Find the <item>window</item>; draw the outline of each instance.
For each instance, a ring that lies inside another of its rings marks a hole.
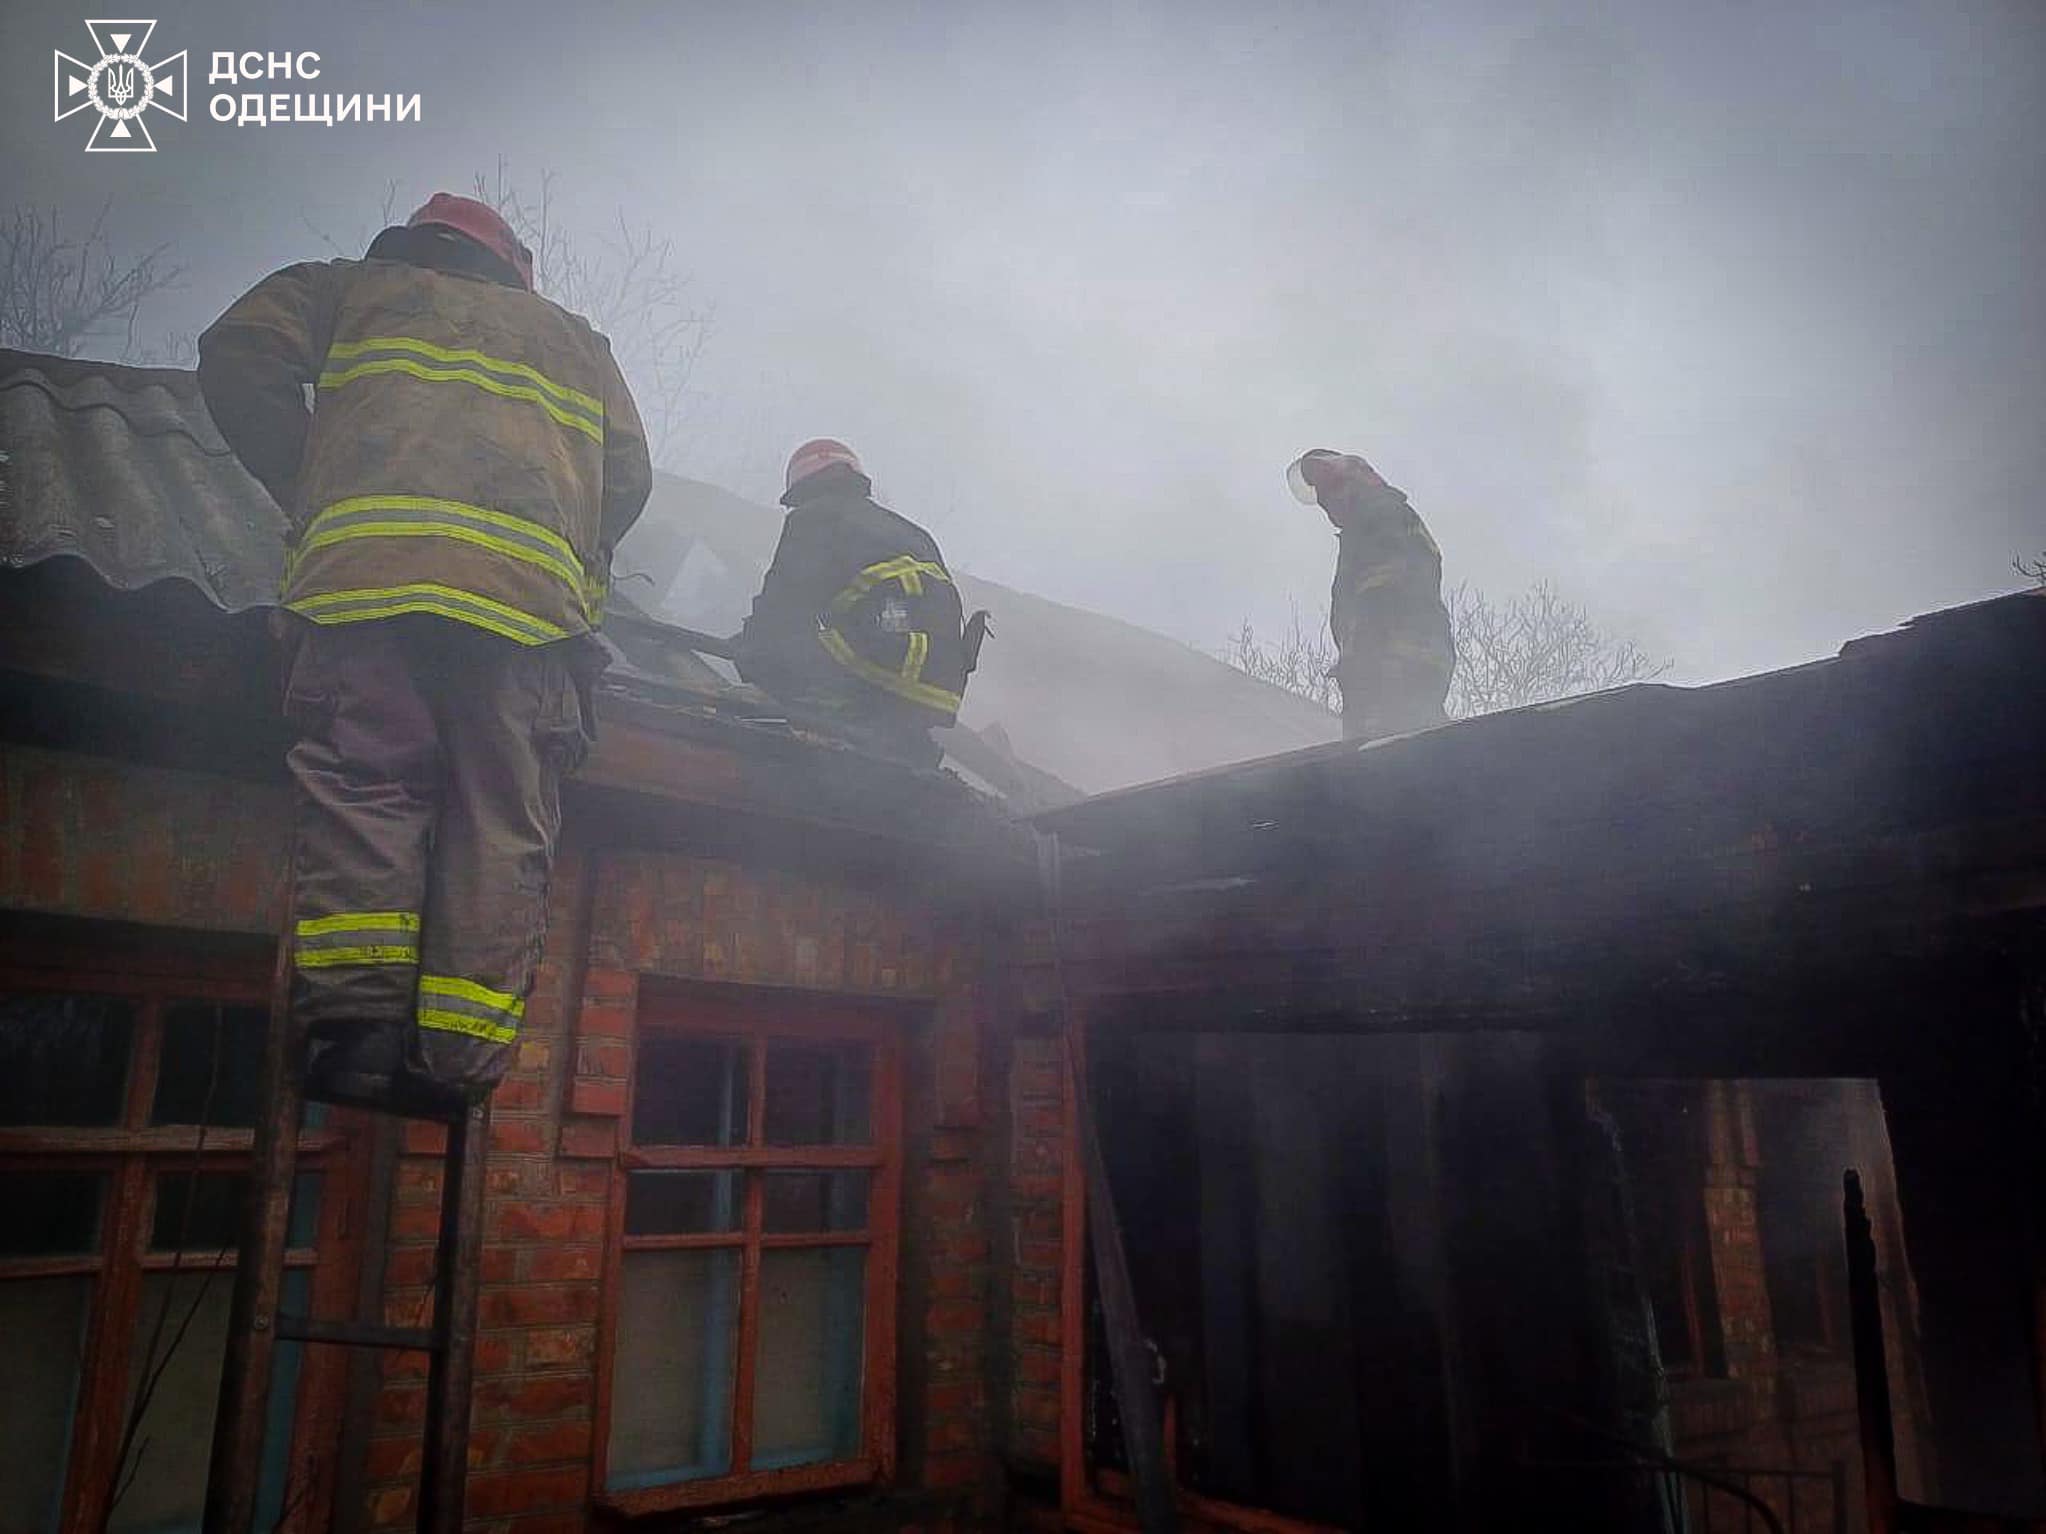
[[[54,985],[41,978],[0,974],[0,1336],[7,1337],[8,1387],[0,1393],[0,1534],[105,1527],[117,1534],[199,1529],[267,1013],[260,971],[243,987],[164,985],[110,977]],[[303,1312],[335,1279],[321,1255],[336,1248],[342,1140],[315,1125],[306,1132],[293,1208],[286,1307]],[[303,1380],[299,1347],[281,1346],[276,1361],[261,1526],[271,1528],[306,1495],[309,1459],[291,1441]]]
[[[836,1014],[814,1002],[729,1000],[694,992],[684,1004],[641,1008],[629,1132],[614,1188],[614,1227],[620,1235],[609,1317],[609,1406],[604,1476],[609,1502],[630,1511],[707,1504],[778,1491],[855,1484],[880,1476],[891,1455],[892,1334],[899,1184],[899,1056],[892,1028],[866,1013]]]

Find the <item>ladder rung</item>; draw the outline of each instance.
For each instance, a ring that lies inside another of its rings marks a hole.
[[[279,1314],[277,1321],[277,1335],[284,1340],[407,1350],[436,1351],[441,1345],[434,1329],[400,1327],[320,1319]]]

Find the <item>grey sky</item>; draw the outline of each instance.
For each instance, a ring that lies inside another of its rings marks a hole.
[[[366,237],[392,180],[403,208],[506,157],[516,177],[553,169],[569,221],[601,231],[621,207],[673,237],[719,321],[696,382],[707,398],[675,467],[769,499],[786,449],[820,432],[854,441],[897,508],[929,524],[961,567],[1212,646],[1245,615],[1267,628],[1324,601],[1334,551],[1325,523],[1286,498],[1280,471],[1305,446],[1360,449],[1409,492],[1443,544],[1448,576],[1502,592],[1545,576],[1699,680],[1805,659],[1914,613],[2013,587],[2011,557],[2046,545],[2046,8],[2032,0],[1434,5],[1069,4],[177,4],[164,0],[153,52],[192,50],[193,121],[160,127],[156,156],[84,155],[81,121],[49,122],[50,50],[92,51],[76,7],[12,0],[0,12],[0,203],[56,204],[75,222],[107,203],[122,242],[174,241],[191,274],[144,329],[195,329],[266,269],[325,252],[305,225]],[[422,92],[420,125],[236,128],[207,120],[206,58],[213,49],[319,50],[323,89]]]

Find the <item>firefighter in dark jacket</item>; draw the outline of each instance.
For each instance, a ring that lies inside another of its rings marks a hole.
[[[1302,456],[1288,469],[1288,485],[1301,503],[1320,506],[1338,532],[1339,556],[1331,594],[1330,625],[1339,653],[1334,673],[1342,692],[1344,737],[1365,741],[1445,723],[1444,702],[1456,661],[1451,626],[1441,595],[1441,554],[1433,538],[1402,492],[1388,485],[1362,457],[1319,448]]]
[[[547,887],[559,828],[559,781],[582,760],[591,731],[586,692],[602,662],[596,641],[613,547],[640,514],[652,482],[642,425],[604,337],[533,291],[531,256],[496,212],[474,200],[437,193],[405,226],[384,230],[363,258],[286,266],[242,296],[200,337],[200,382],[221,434],[286,512],[291,536],[281,601],[292,645],[285,709],[297,736],[287,759],[295,788],[292,1011],[314,1042],[312,1082],[326,1093],[381,1100],[408,1075],[476,1094],[501,1077],[516,1042],[544,931]]]
[[[798,448],[789,461],[782,504],[789,508],[778,548],[749,616],[733,644],[740,675],[786,701],[824,716],[856,743],[914,765],[935,765],[943,755],[927,731],[954,723],[985,627],[984,614],[962,626],[960,598],[935,542],[925,530],[877,503],[857,457],[844,443],[820,438]]]

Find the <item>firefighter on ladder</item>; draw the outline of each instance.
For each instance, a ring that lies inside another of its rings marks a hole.
[[[286,512],[292,532],[281,602],[291,645],[285,707],[296,737],[288,758],[295,796],[292,1013],[314,1043],[309,1081],[328,1092],[381,1102],[401,1076],[486,1093],[509,1064],[543,938],[562,777],[580,763],[592,734],[590,687],[603,662],[596,642],[614,546],[640,514],[652,483],[645,433],[607,342],[583,320],[534,293],[531,255],[494,209],[444,192],[374,240],[364,259],[295,264],[265,277],[200,337],[200,384],[223,437]]]
[[[1331,594],[1330,625],[1339,655],[1333,673],[1341,689],[1344,734],[1347,739],[1372,740],[1445,723],[1444,703],[1456,661],[1451,624],[1441,596],[1441,554],[1433,538],[1402,492],[1387,484],[1363,457],[1319,448],[1301,456],[1287,470],[1288,485],[1301,504],[1320,505],[1339,534],[1339,557]]]
[[[732,652],[742,676],[777,696],[824,714],[847,737],[879,754],[920,766],[936,766],[943,753],[927,732],[954,723],[987,628],[985,612],[962,624],[959,592],[930,533],[873,500],[871,481],[851,448],[833,439],[816,439],[799,447],[788,461],[782,504],[789,509],[776,553]]]

